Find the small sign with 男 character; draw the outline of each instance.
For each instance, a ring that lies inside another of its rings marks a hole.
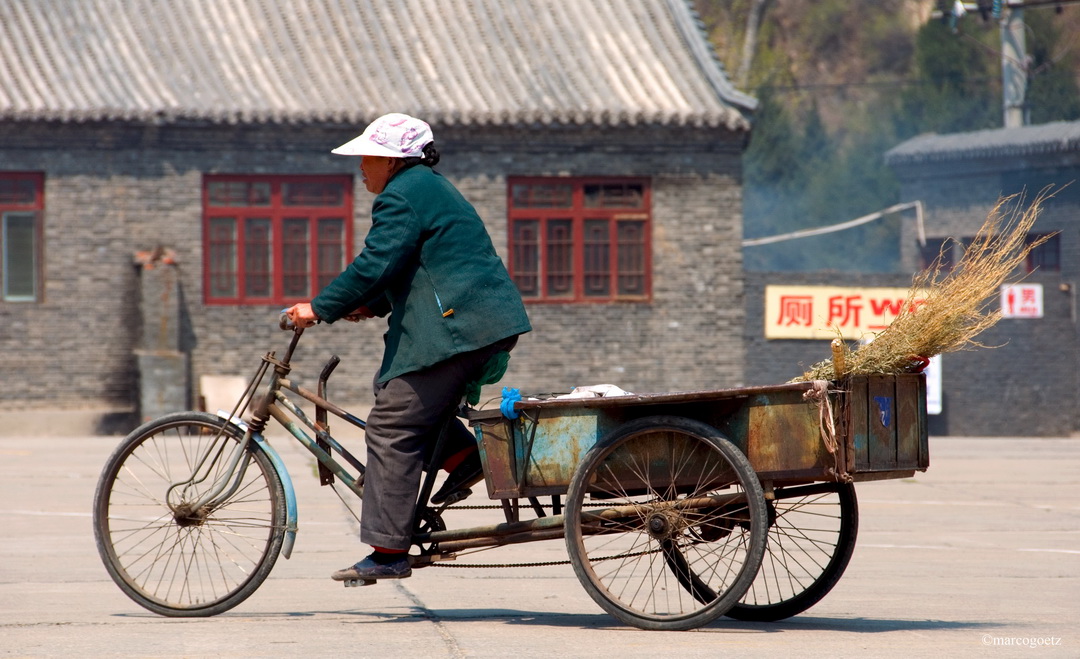
[[[1043,284],[1029,283],[1023,284],[1005,285],[1001,287],[1001,309],[1003,318],[1043,318]]]

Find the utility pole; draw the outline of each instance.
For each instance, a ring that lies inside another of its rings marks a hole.
[[[992,16],[1000,24],[1003,101],[1003,122],[1005,128],[1021,127],[1029,123],[1029,113],[1026,100],[1030,63],[1026,48],[1024,17],[1025,7],[1034,9],[1054,7],[1059,13],[1065,5],[1080,4],[1080,0],[978,0],[974,2],[963,2],[959,0],[938,0],[938,9],[932,12],[930,16],[944,20],[955,33],[957,20],[969,12],[976,11],[987,21]]]
[[[1004,10],[1000,21],[1004,128],[1020,127],[1027,124],[1026,95],[1028,80],[1028,59],[1026,47],[1023,4],[1009,4]]]
[[[956,0],[949,8],[949,0],[940,0],[940,9],[933,14],[946,20],[955,33],[957,19],[971,11],[977,11],[987,20],[991,15],[999,22],[1001,47],[1001,62],[1003,101],[1003,123],[1005,128],[1021,127],[1027,124],[1029,115],[1026,105],[1026,94],[1028,83],[1029,61],[1026,49],[1024,7],[1039,7],[1049,5],[1060,6],[1066,2],[1071,3],[1076,0],[983,0],[967,3]]]
[[[749,10],[744,38],[742,58],[737,74],[736,82],[738,89],[746,89],[749,82],[749,75],[756,47],[756,43],[761,22],[769,0],[754,0]]]

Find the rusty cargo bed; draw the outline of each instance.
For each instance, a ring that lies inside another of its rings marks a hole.
[[[858,376],[828,383],[828,404],[813,399],[814,391],[826,383],[803,382],[769,386],[672,393],[572,399],[522,400],[513,405],[520,417],[507,420],[498,409],[471,412],[470,421],[478,436],[489,496],[497,500],[565,493],[576,469],[586,452],[610,433],[630,421],[647,416],[664,415],[689,418],[708,424],[742,451],[765,486],[779,486],[818,481],[846,482],[908,477],[929,467],[924,375],[916,374],[881,376]]]

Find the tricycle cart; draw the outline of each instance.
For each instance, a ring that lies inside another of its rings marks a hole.
[[[472,412],[471,419],[480,437],[489,497],[512,500],[567,493],[562,527],[575,571],[589,594],[608,612],[630,624],[652,628],[689,628],[723,614],[745,620],[776,620],[794,615],[813,605],[833,587],[845,569],[857,538],[858,512],[853,482],[907,477],[928,467],[925,389],[922,375],[907,374],[710,391],[516,403],[519,419],[511,421],[498,412]],[[672,579],[695,599],[694,606],[668,591]]]
[[[645,629],[681,630],[698,627],[726,614],[744,620],[777,620],[803,611],[826,594],[843,574],[855,543],[858,518],[853,482],[909,476],[928,467],[924,382],[921,375],[895,375],[710,391],[577,399],[522,400],[497,410],[467,410],[479,444],[488,494],[502,512],[502,520],[490,526],[450,529],[446,522],[460,502],[428,505],[436,475],[428,473],[417,500],[414,569],[454,560],[463,552],[542,539],[564,538],[572,567],[592,599],[618,619]],[[322,484],[341,483],[362,498],[364,465],[328,433],[327,412],[362,428],[365,422],[325,399],[325,387],[337,357],[324,368],[315,394],[289,379],[290,360],[302,331],[296,329],[284,358],[268,353],[233,413],[180,412],[143,425],[125,439],[106,464],[94,499],[94,527],[104,566],[123,591],[142,606],[167,616],[210,616],[236,606],[254,592],[270,572],[279,554],[290,557],[298,514],[290,475],[264,435],[268,420],[275,419],[317,458]],[[294,401],[298,396],[315,404],[315,420],[310,420]],[[235,415],[246,407],[252,412],[246,422]],[[266,375],[270,383],[256,396]]]

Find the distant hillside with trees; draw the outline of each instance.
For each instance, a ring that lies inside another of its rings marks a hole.
[[[900,199],[898,184],[882,159],[886,150],[918,134],[970,131],[1003,126],[999,23],[974,11],[953,21],[932,16],[935,9],[954,4],[929,0],[695,0],[700,16],[733,82],[759,100],[751,143],[745,157],[745,238],[755,238],[834,224],[872,213],[908,199]],[[1080,119],[1080,3],[1066,2],[1024,10],[1029,66],[1028,112],[1030,124]],[[747,270],[792,271],[822,270],[879,272],[896,270],[898,221],[890,217],[858,228],[823,236],[743,249]]]

